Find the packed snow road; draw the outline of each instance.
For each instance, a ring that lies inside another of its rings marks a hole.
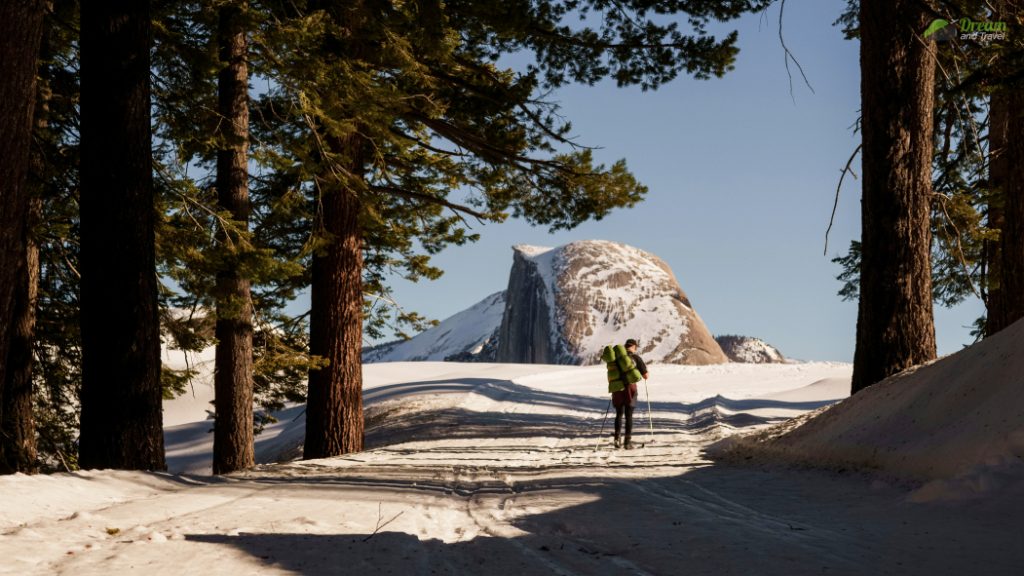
[[[631,451],[610,449],[611,416],[601,431],[607,398],[595,388],[593,369],[538,367],[451,367],[428,365],[403,373],[400,366],[367,368],[367,452],[332,459],[264,465],[248,473],[221,478],[102,471],[44,477],[1,478],[0,572],[14,574],[437,574],[1018,574],[1023,563],[1020,502],[909,502],[909,487],[889,485],[860,474],[713,464],[701,450],[724,435],[759,426],[830,403],[843,395],[848,365],[821,365],[663,369],[651,388],[651,420],[638,409],[634,438],[647,446]],[[263,442],[263,455],[294,451],[294,421]]]

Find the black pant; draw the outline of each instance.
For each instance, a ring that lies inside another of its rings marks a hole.
[[[618,439],[620,435],[623,413],[625,413],[625,439],[629,440],[631,436],[634,407],[629,405],[625,405],[623,406],[615,406],[616,413],[614,429],[615,433],[615,438]]]

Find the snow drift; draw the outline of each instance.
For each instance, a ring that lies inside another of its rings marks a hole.
[[[1024,347],[1024,319],[992,337],[952,355],[893,376],[819,413],[746,437],[727,440],[713,450],[726,455],[761,456],[820,466],[872,469],[891,476],[918,481],[933,481],[919,497],[938,497],[955,482],[962,485],[952,492],[963,494],[966,482],[977,492],[997,488],[1008,481],[1024,479]]]

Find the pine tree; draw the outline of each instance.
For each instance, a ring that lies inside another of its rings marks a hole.
[[[82,468],[164,469],[159,326],[154,240],[155,225],[150,114],[150,53],[152,39],[149,1],[117,0],[81,7],[81,155],[81,312],[82,368],[80,458]]]
[[[214,472],[226,473],[253,465],[253,435],[274,419],[269,412],[282,409],[285,401],[305,401],[305,372],[318,363],[309,357],[305,321],[287,316],[282,310],[309,281],[299,263],[304,236],[296,233],[293,193],[261,155],[248,155],[249,109],[248,76],[259,72],[260,59],[252,59],[246,36],[263,14],[237,1],[217,5],[184,2],[166,6],[159,15],[154,66],[158,70],[155,94],[156,124],[161,143],[157,148],[160,222],[157,241],[161,275],[175,284],[163,290],[163,323],[170,348],[195,354],[216,342]],[[194,373],[164,369],[166,391],[180,393]],[[247,164],[256,167],[257,177],[250,177]],[[254,415],[254,400],[261,412]]]
[[[254,463],[253,382],[253,311],[249,277],[229,260],[217,276],[217,305],[215,375],[215,402],[216,410],[213,467],[215,475],[250,468]],[[222,69],[218,77],[219,108],[222,144],[218,152],[216,183],[219,205],[230,212],[231,220],[247,235],[249,231],[248,152],[248,126],[249,122],[246,11],[248,3],[244,1],[220,6],[217,35]],[[231,244],[230,232],[222,231],[222,242]]]
[[[0,442],[3,446],[0,450],[0,472],[14,472],[31,473],[37,469],[36,431],[33,414],[32,373],[36,315],[35,310],[38,297],[39,255],[38,246],[31,233],[40,216],[40,203],[38,198],[32,198],[27,216],[24,260],[18,268],[13,303],[14,312],[11,325],[11,336],[4,376],[2,400],[0,407]]]
[[[986,44],[948,33],[937,45],[937,62],[940,73],[935,76],[935,144],[933,170],[932,232],[934,238],[932,256],[933,301],[949,308],[971,297],[980,297],[986,307],[986,314],[976,322],[975,336],[991,334],[1004,313],[1000,232],[1004,227],[1004,184],[1009,165],[1001,160],[1002,153],[1017,133],[1006,131],[1009,112],[1006,96],[1012,91],[1024,63],[1024,46],[1015,35]],[[993,13],[991,3],[970,0],[942,4],[935,16],[954,22],[946,32],[952,31],[963,16],[983,21],[1013,21],[1015,8],[1005,3]],[[860,242],[854,242],[847,256],[833,259],[844,268],[839,278],[844,284],[840,294],[844,299],[857,298],[860,272]],[[847,12],[836,22],[843,24],[848,38],[858,37],[859,31],[857,16],[860,2],[850,1]]]
[[[1002,101],[1001,105],[1006,112],[1004,129],[1006,136],[1001,150],[994,152],[992,171],[994,180],[994,187],[1000,188],[1003,204],[1000,226],[998,280],[1000,288],[1000,302],[988,311],[993,320],[989,326],[989,334],[995,333],[1024,317],[1024,87],[1006,87],[1004,92],[992,97]]]
[[[78,6],[76,0],[56,0],[48,14],[39,75],[39,99],[36,115],[34,140],[33,180],[40,213],[32,238],[38,247],[39,260],[38,289],[31,370],[33,393],[33,418],[37,439],[37,464],[43,471],[77,469],[77,442],[79,427],[79,393],[81,382],[81,343],[79,327],[78,230],[78,128],[79,124],[78,45]]]
[[[18,308],[25,312],[29,273],[26,269],[29,261],[27,220],[30,198],[26,181],[29,168],[30,138],[36,98],[36,73],[46,2],[40,1],[4,2],[0,8],[0,64],[3,80],[0,84],[0,102],[5,103],[0,118],[0,202],[0,436],[0,473],[21,469],[22,452],[20,434],[10,435],[21,429],[19,413],[23,410],[23,388],[7,389],[20,378],[8,373],[10,366],[19,362],[8,359],[13,349],[15,354],[24,354],[23,314],[17,314]]]
[[[999,75],[992,92],[989,129],[990,155],[989,171],[992,202],[989,208],[990,227],[999,230],[998,240],[991,242],[988,257],[991,278],[987,303],[986,335],[995,334],[1024,316],[1024,180],[1024,84],[1019,77],[1024,65],[1024,40],[1014,33],[1007,41],[1011,45],[996,51],[995,57],[986,62],[991,75]],[[1024,3],[1019,0],[1003,0],[996,4],[997,9],[992,15],[993,19],[1010,22],[1016,31],[1024,21]]]
[[[469,241],[464,217],[494,222],[513,215],[554,229],[567,228],[639,201],[645,190],[619,162],[609,167],[595,166],[589,150],[573,147],[556,107],[535,97],[538,90],[612,77],[618,84],[655,88],[684,71],[703,79],[727,72],[736,53],[734,32],[719,41],[703,28],[710,18],[728,19],[756,7],[756,2],[701,2],[669,3],[653,8],[642,2],[625,2],[613,7],[598,3],[378,3],[299,2],[282,4],[260,37],[261,56],[271,63],[278,86],[259,107],[279,120],[280,165],[297,167],[295,181],[312,197],[311,352],[324,358],[328,366],[310,373],[305,457],[314,459],[362,449],[361,361],[365,281],[377,282],[378,270],[398,267],[411,277],[437,276],[427,257],[446,245]],[[537,54],[537,62],[522,73],[499,68],[495,63],[502,54],[524,50]],[[660,14],[687,11],[695,30],[691,37],[680,32],[676,23],[658,24]],[[597,29],[567,24],[582,18],[600,21]],[[415,254],[416,242],[427,254]]]
[[[936,351],[932,305],[930,250],[931,180],[935,58],[935,40],[924,41],[919,37],[931,20],[919,4],[909,0],[892,2],[861,0],[859,17],[861,50],[862,160],[863,177],[860,294],[852,386],[854,393],[899,371],[935,358]]]

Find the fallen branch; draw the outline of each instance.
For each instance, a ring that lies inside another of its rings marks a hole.
[[[381,509],[381,504],[379,501],[378,512],[378,518],[377,525],[372,533],[362,540],[362,542],[367,542],[374,536],[383,528],[392,522],[400,516],[405,511],[401,511],[394,516],[390,519],[383,523],[381,523],[382,518]]]

